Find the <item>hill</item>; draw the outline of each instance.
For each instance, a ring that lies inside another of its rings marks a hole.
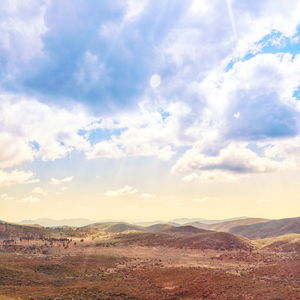
[[[222,222],[214,224],[209,226],[210,229],[216,231],[231,232],[232,228],[240,226],[252,225],[253,224],[266,222],[271,220],[267,219],[259,218],[247,218],[245,219],[235,220]]]
[[[276,237],[260,239],[254,241],[255,245],[259,248],[267,250],[270,250],[278,252],[299,252],[300,254],[300,234],[289,234],[285,235]]]
[[[143,227],[127,223],[119,222],[108,222],[106,223],[97,223],[85,226],[78,229],[79,231],[83,231],[91,233],[94,232],[98,232],[115,233],[119,233],[127,231],[143,231],[144,229]]]
[[[170,222],[172,222],[183,225],[188,223],[197,222],[204,224],[214,224],[222,222],[237,220],[243,219],[247,219],[249,217],[237,217],[235,218],[224,219],[218,220],[212,220],[201,218],[181,218],[175,219]]]
[[[184,226],[179,226],[177,227],[173,226],[169,228],[164,230],[164,232],[177,233],[188,234],[192,234],[208,232],[207,230],[197,228],[193,226],[189,225],[182,225]]]
[[[151,232],[160,232],[164,231],[169,230],[174,227],[170,224],[157,224],[153,225],[145,227],[145,230]]]
[[[199,233],[184,234],[181,232],[133,232],[125,234],[125,233],[114,236],[110,239],[99,242],[96,246],[105,246],[110,245],[116,246],[133,245],[151,247],[161,247],[159,246],[174,248],[204,249],[221,250],[232,250],[237,249],[244,250],[248,250],[252,249],[252,244],[246,239],[241,238],[229,233],[206,231],[205,232]]]
[[[0,238],[6,239],[13,238],[27,237],[27,238],[31,237],[38,238],[47,234],[48,233],[46,229],[42,227],[36,226],[28,226],[9,223],[4,222],[0,224]]]
[[[238,226],[231,229],[230,232],[234,234],[238,234],[246,237],[252,239],[257,239],[261,238],[274,237],[284,235],[291,233],[300,233],[300,216],[295,218],[289,218],[276,220],[272,220],[267,222],[258,223],[250,225]]]
[[[188,225],[201,229],[210,229],[212,226],[212,224],[206,224],[196,221],[194,222],[185,223],[184,225]]]

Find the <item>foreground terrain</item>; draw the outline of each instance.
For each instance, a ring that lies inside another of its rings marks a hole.
[[[228,233],[211,231],[188,226],[174,226],[162,224],[142,228],[120,223],[121,224],[98,224],[75,229],[67,227],[52,229],[35,226],[23,226],[11,224],[0,224],[0,299],[6,300],[19,299],[132,299],[273,299],[300,299],[300,266],[299,235],[295,234],[281,237],[251,240]]]

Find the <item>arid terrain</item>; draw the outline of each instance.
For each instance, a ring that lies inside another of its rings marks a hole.
[[[226,232],[198,228],[191,225],[176,226],[169,224],[157,224],[146,227],[124,223],[97,223],[78,228],[69,227],[46,228],[36,225],[20,225],[0,222],[0,300],[21,299],[134,299],[248,299],[275,300],[300,299],[300,234],[286,223],[297,225],[296,219],[285,219],[284,224],[288,231],[281,230],[279,236],[269,235],[271,225],[262,225],[272,221],[262,219],[248,220],[236,222],[237,228],[252,226],[267,228],[266,233],[261,230],[262,239],[252,239]],[[231,220],[229,224],[218,224],[221,230],[233,231],[234,225]]]

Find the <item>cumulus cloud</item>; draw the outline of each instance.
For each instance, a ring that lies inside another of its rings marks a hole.
[[[65,183],[71,182],[73,179],[73,178],[71,175],[70,177],[66,177],[61,179],[53,178],[51,178],[50,182],[55,185],[59,185]]]
[[[39,179],[36,179],[35,176],[32,172],[28,171],[17,170],[7,171],[0,170],[0,186],[7,186],[17,184],[25,184],[34,183],[39,181]]]
[[[175,129],[177,122],[178,115],[182,114],[184,109],[175,113],[171,116],[164,117],[159,107],[147,107],[151,104],[147,101],[144,101],[140,106],[138,111],[134,111],[126,114],[120,114],[117,116],[118,126],[121,132],[118,134],[112,134],[109,140],[106,140],[95,143],[87,153],[87,157],[90,159],[95,158],[118,158],[130,156],[152,156],[157,157],[163,160],[170,160],[175,153],[173,144],[177,143],[176,131]],[[114,130],[116,122],[111,121],[110,124]]]
[[[2,64],[1,88],[12,92],[0,93],[0,168],[8,168],[36,159],[47,161],[63,158],[73,151],[83,151],[88,159],[105,158],[117,159],[130,156],[155,157],[164,160],[172,160],[176,153],[180,155],[172,169],[173,174],[181,173],[185,181],[202,180],[224,180],[300,167],[299,159],[296,154],[299,148],[299,120],[300,104],[295,94],[300,84],[300,57],[290,45],[298,44],[300,3],[296,0],[290,0],[288,6],[284,0],[240,1],[198,0],[176,1],[171,10],[163,10],[168,1],[133,0],[95,3],[66,1],[62,2],[30,0],[26,5],[17,1],[5,1],[1,7],[0,36],[0,56]],[[66,107],[60,106],[61,99],[74,101]],[[71,11],[67,23],[62,11]],[[53,178],[52,183],[60,184],[61,180]],[[25,96],[29,92],[37,98]],[[67,44],[72,46],[65,51]],[[127,110],[120,110],[124,105]]]
[[[248,145],[233,143],[224,148],[216,155],[203,154],[200,149],[196,146],[192,149],[187,151],[175,164],[172,169],[172,173],[178,173],[189,174],[184,177],[185,181],[191,181],[199,179],[208,180],[215,180],[232,179],[239,177],[248,176],[249,174],[266,173],[282,170],[289,167],[289,164],[280,162],[264,157],[258,155],[258,154],[246,147]]]
[[[38,0],[30,0],[26,2],[22,2],[15,0],[2,0],[0,7],[1,14],[0,27],[0,45],[1,69],[2,81],[7,82],[19,75],[21,71],[30,66],[33,59],[43,57],[43,43],[42,39],[47,30],[44,17],[47,7],[48,1]]]
[[[296,169],[300,167],[300,160],[299,156],[300,146],[300,137],[298,136],[296,137],[283,140],[278,140],[280,139],[267,143],[260,143],[260,147],[264,147],[264,152],[266,156],[266,157],[279,161],[288,161],[292,167],[293,166]]]
[[[116,197],[129,195],[133,195],[137,193],[138,191],[138,190],[130,186],[126,185],[122,188],[117,190],[109,190],[104,193],[105,196],[110,197]]]
[[[184,180],[188,182],[195,180],[218,180],[239,178],[255,173],[265,173],[295,168],[296,158],[293,154],[298,146],[297,137],[299,133],[300,106],[293,95],[300,82],[300,76],[299,69],[300,57],[287,54],[260,54],[248,60],[236,63],[231,70],[224,72],[218,72],[212,71],[195,89],[199,94],[206,99],[207,116],[206,123],[202,128],[202,138],[178,160],[172,170],[173,173],[185,173]],[[251,150],[247,145],[252,143],[256,144],[257,151]]]
[[[89,143],[85,137],[79,134],[79,131],[89,125],[94,119],[88,116],[83,110],[77,107],[69,110],[44,104],[35,99],[13,94],[1,94],[0,96],[0,125],[2,131],[0,135],[0,167],[8,167],[20,164],[24,162],[39,158],[46,161],[53,160],[64,157],[70,152],[76,150],[84,150],[89,148]]]
[[[21,137],[16,136],[12,133],[6,132],[5,131],[0,133],[0,168],[5,168],[10,167],[21,164],[24,162],[33,160],[34,152],[31,148],[29,144]],[[0,114],[1,116],[1,111]]]

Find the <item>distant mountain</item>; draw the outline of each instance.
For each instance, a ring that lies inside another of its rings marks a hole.
[[[148,221],[142,222],[144,221],[139,222],[135,222],[133,223],[134,225],[145,226],[150,226],[158,224],[167,224],[167,222],[160,220],[156,220],[158,221]]]
[[[237,234],[244,236],[251,239],[265,238],[270,237],[274,237],[283,235],[291,233],[300,233],[300,216],[295,218],[289,218],[276,220],[272,220],[267,222],[263,222],[254,224],[234,227],[230,229],[230,233]]]
[[[247,219],[242,219],[230,221],[222,222],[214,224],[209,225],[209,229],[216,231],[230,232],[231,229],[238,226],[243,226],[266,222],[270,221],[270,219],[256,218],[245,218]]]
[[[184,224],[188,223],[197,222],[204,224],[214,224],[229,221],[239,220],[243,219],[247,219],[249,217],[237,217],[235,218],[224,219],[218,220],[212,220],[201,218],[180,218],[172,220],[170,221],[180,224]]]
[[[66,226],[77,227],[81,227],[96,223],[96,221],[88,219],[82,218],[60,219],[57,220],[48,218],[40,218],[32,220],[23,220],[17,224],[24,225],[30,225],[37,224],[46,227],[59,227]],[[222,222],[236,220],[245,219],[248,217],[239,217],[235,218],[220,220],[211,220],[200,218],[181,218],[172,220],[168,222],[159,220],[156,221],[138,222],[133,223],[133,225],[142,226],[149,226],[157,224],[170,224],[174,226],[187,225],[191,225],[200,228],[204,228],[206,224],[210,225],[211,224],[221,223]],[[114,220],[108,219],[110,220],[102,220],[101,223],[127,223],[120,220]],[[200,223],[205,225],[196,224],[194,225],[195,222]]]
[[[60,227],[64,226],[79,227],[85,226],[96,222],[88,219],[81,218],[55,220],[47,218],[38,218],[40,219],[30,220],[24,220],[18,223],[18,224],[23,225],[31,225],[36,224],[40,225],[44,227]]]

